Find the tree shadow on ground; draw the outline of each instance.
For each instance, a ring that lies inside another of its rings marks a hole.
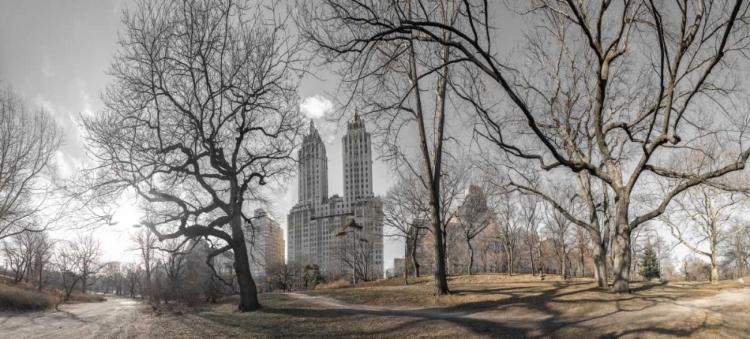
[[[640,312],[664,303],[675,303],[675,299],[668,296],[648,296],[636,294],[661,285],[645,285],[634,289],[635,293],[614,298],[608,293],[589,283],[572,282],[568,283],[555,282],[542,289],[533,289],[514,287],[478,290],[468,289],[456,290],[458,294],[468,295],[479,294],[492,294],[503,295],[502,299],[472,301],[451,306],[414,309],[375,307],[359,305],[319,305],[313,300],[291,300],[280,305],[267,306],[257,313],[259,317],[264,314],[292,320],[286,328],[265,328],[257,323],[239,323],[228,320],[217,315],[203,314],[203,318],[230,326],[247,327],[249,331],[260,331],[269,337],[281,334],[300,335],[306,337],[371,337],[392,337],[401,336],[405,333],[414,333],[415,327],[431,330],[441,326],[458,326],[479,337],[506,338],[534,338],[584,336],[603,338],[652,334],[680,337],[690,336],[707,327],[705,322],[689,328],[684,326],[677,328],[638,324],[624,324],[616,329],[597,327],[595,321],[618,314]],[[582,302],[591,305],[606,304],[608,310],[573,316],[565,313],[566,308],[579,306]],[[295,323],[304,321],[321,329],[320,335],[315,331],[302,334],[294,332]]]
[[[86,320],[71,312],[66,311],[62,310],[59,310],[57,314],[61,315],[63,319],[64,318],[68,318],[83,323],[90,323],[90,321]]]
[[[667,286],[668,282],[662,282],[660,283],[653,283],[641,284],[643,285],[637,287],[631,288],[631,293],[636,293],[650,290],[659,287],[663,287]]]

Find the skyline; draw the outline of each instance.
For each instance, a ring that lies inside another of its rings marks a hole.
[[[62,127],[65,138],[63,146],[58,152],[56,164],[61,176],[69,176],[79,167],[92,161],[85,153],[78,116],[95,114],[104,108],[99,95],[105,89],[110,77],[106,74],[117,47],[117,35],[122,11],[134,3],[129,0],[110,0],[106,1],[77,1],[69,3],[26,1],[11,1],[0,13],[0,86],[10,86],[21,95],[32,109],[43,108],[51,113]],[[324,72],[314,77],[309,75],[303,79],[298,92],[301,110],[317,127],[329,154],[329,193],[343,195],[343,183],[338,179],[342,174],[341,144],[337,141],[346,133],[346,117],[339,123],[331,122],[331,115],[336,108],[331,94],[336,91],[334,74]],[[113,217],[117,225],[100,227],[92,231],[104,240],[105,258],[117,261],[130,261],[135,255],[121,239],[130,233],[140,214],[132,201],[124,201]],[[296,179],[288,185],[286,192],[274,198],[275,203],[268,212],[284,229],[284,236],[287,240],[286,212],[296,203],[297,191]],[[373,186],[375,195],[384,195],[391,183],[387,180],[388,166],[374,159]],[[392,265],[393,260],[401,251],[398,246],[404,246],[386,239],[385,266]],[[55,233],[61,237],[68,239],[73,232],[63,230]]]
[[[309,130],[298,153],[298,175],[299,201],[288,213],[288,258],[286,262],[304,265],[317,264],[324,271],[334,274],[341,271],[342,267],[349,266],[353,271],[352,279],[382,276],[384,271],[383,262],[383,215],[382,204],[373,196],[372,169],[372,142],[371,137],[356,110],[354,116],[348,120],[346,137],[342,138],[344,177],[337,178],[344,183],[344,195],[328,194],[328,176],[327,151],[313,123],[309,124]],[[357,263],[358,254],[349,259],[348,238],[350,233],[369,244],[369,250],[365,251],[362,246],[357,251],[356,240],[352,250],[367,258],[364,270]]]
[[[107,86],[109,78],[106,74],[117,46],[117,37],[121,12],[134,2],[129,0],[109,0],[105,1],[77,1],[66,3],[44,3],[40,1],[11,1],[0,14],[0,86],[11,86],[23,96],[32,108],[42,107],[52,113],[63,128],[66,137],[56,160],[61,175],[67,176],[87,161],[81,137],[81,130],[77,122],[79,115],[91,115],[104,109],[98,94]],[[301,109],[318,128],[329,155],[329,195],[343,195],[344,188],[340,178],[342,161],[340,139],[345,133],[345,116],[338,123],[331,122],[331,115],[336,108],[336,76],[328,70],[318,70],[317,76],[308,76],[303,79],[298,92]],[[112,260],[125,260],[133,256],[125,243],[118,240],[132,230],[132,225],[138,223],[138,212],[131,202],[125,202],[115,215],[116,226],[104,226],[93,231],[106,239],[107,256]],[[296,203],[297,185],[295,179],[268,212],[283,228],[287,239],[286,211]],[[392,184],[388,179],[389,167],[375,158],[373,174],[373,189],[376,196],[382,196]],[[502,13],[496,17],[498,25],[512,32],[499,36],[498,43],[506,45],[515,45],[511,34],[522,26],[506,14]],[[402,242],[385,237],[384,262],[386,268],[393,264],[393,258],[402,257]],[[676,249],[683,254],[689,253],[687,249],[680,245]],[[62,237],[69,236],[63,230]]]
[[[301,337],[480,337],[746,337],[750,330],[750,115],[750,1],[734,0],[658,2],[643,0],[604,1],[286,0],[70,0],[8,0],[0,6],[0,316],[0,337],[110,338]]]

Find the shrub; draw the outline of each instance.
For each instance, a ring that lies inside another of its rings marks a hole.
[[[0,284],[0,310],[23,311],[45,310],[53,308],[60,299],[58,296],[48,294],[15,286]]]
[[[72,292],[68,301],[68,302],[73,303],[85,303],[98,302],[102,302],[107,300],[106,298],[100,295],[86,294],[78,292]]]

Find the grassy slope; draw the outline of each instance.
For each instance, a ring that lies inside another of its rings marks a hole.
[[[4,277],[0,278],[0,311],[35,311],[48,310],[54,308],[62,298],[62,292],[54,290],[44,290],[40,293],[34,286],[22,282],[14,285],[11,280]],[[77,292],[73,292],[67,302],[70,303],[95,302],[101,302],[107,299],[99,295],[85,294]]]
[[[45,310],[53,308],[57,303],[60,298],[56,295],[47,293],[39,292],[35,290],[12,285],[7,285],[3,283],[0,283],[0,310],[5,311],[28,311]]]

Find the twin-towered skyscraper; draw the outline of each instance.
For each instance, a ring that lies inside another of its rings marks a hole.
[[[359,279],[372,279],[381,277],[383,269],[383,235],[382,208],[379,200],[373,196],[372,169],[372,151],[370,134],[366,132],[365,125],[356,112],[353,118],[348,122],[347,133],[342,139],[343,166],[342,177],[344,184],[344,196],[328,196],[328,162],[325,145],[311,121],[309,133],[304,138],[302,147],[298,152],[299,165],[298,180],[298,189],[299,199],[288,215],[288,262],[303,265],[318,265],[329,274],[351,274],[353,270]]]

